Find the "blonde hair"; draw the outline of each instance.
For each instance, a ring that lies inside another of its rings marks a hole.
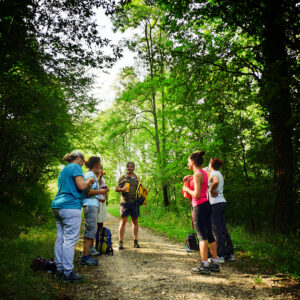
[[[76,150],[72,151],[70,154],[66,154],[63,158],[64,161],[70,162],[74,160],[78,157],[81,157],[84,161],[84,156],[82,152],[78,150]]]

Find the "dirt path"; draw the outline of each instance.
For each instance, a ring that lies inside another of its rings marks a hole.
[[[118,228],[119,220],[110,215],[105,225],[112,230],[113,238],[114,256],[98,256],[99,263],[98,267],[86,267],[76,266],[79,273],[84,274],[87,280],[83,283],[74,285],[69,283],[64,289],[64,295],[60,299],[180,299],[295,299],[293,295],[276,293],[272,287],[273,281],[268,276],[258,279],[258,275],[240,271],[237,267],[239,261],[221,265],[221,272],[211,274],[210,276],[194,275],[190,273],[190,268],[197,265],[199,261],[199,253],[193,253],[189,254],[183,249],[181,244],[175,243],[144,228],[140,228],[139,235],[140,249],[134,249],[131,234],[131,225],[127,224],[124,242],[125,250],[118,251]],[[77,246],[77,250],[82,250],[82,240]],[[79,260],[77,256],[75,264],[79,265]]]

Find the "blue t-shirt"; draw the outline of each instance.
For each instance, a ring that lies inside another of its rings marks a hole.
[[[75,181],[75,177],[79,176],[83,176],[82,168],[79,164],[69,163],[61,172],[59,176],[58,183],[58,192],[56,196],[51,205],[52,208],[67,209],[78,209],[80,210],[82,206],[81,202],[82,198],[82,192],[77,187]]]
[[[94,195],[86,197],[83,200],[83,206],[88,206],[86,205],[93,206],[99,207],[99,195]],[[89,178],[93,178],[95,181],[90,189],[99,190],[99,184],[97,178],[93,172],[92,171],[88,171],[84,176],[85,181]]]

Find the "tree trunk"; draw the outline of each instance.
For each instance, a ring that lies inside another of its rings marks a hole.
[[[293,184],[294,172],[293,149],[292,143],[291,104],[291,97],[289,87],[288,60],[286,51],[284,27],[284,11],[282,5],[282,1],[276,0],[267,0],[264,12],[265,25],[264,40],[263,47],[265,62],[262,84],[262,88],[265,107],[269,113],[269,121],[271,126],[274,148],[274,171],[275,203],[274,224],[276,229],[287,233],[294,226],[294,211],[296,198]]]
[[[163,178],[162,181],[162,188],[163,192],[164,206],[168,206],[169,204],[168,189],[168,185],[164,183],[164,160],[161,153],[160,141],[160,137],[158,125],[157,111],[156,102],[156,92],[154,88],[152,88],[152,104],[151,102],[152,108],[153,120],[155,128],[155,136],[156,152],[159,165],[161,169],[161,174]],[[155,76],[154,63],[154,52],[152,48],[153,43],[152,42],[152,29],[151,24],[146,23],[144,30],[146,42],[147,44],[147,53],[148,61],[150,69],[150,75],[152,80],[153,80]],[[149,33],[148,31],[149,28]],[[163,154],[164,156],[164,151]]]

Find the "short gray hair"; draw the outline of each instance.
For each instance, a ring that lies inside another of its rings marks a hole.
[[[78,157],[81,157],[84,161],[85,159],[84,160],[84,155],[81,151],[77,150],[72,151],[70,154],[66,154],[63,159],[64,160],[68,162],[70,162],[74,160]]]

